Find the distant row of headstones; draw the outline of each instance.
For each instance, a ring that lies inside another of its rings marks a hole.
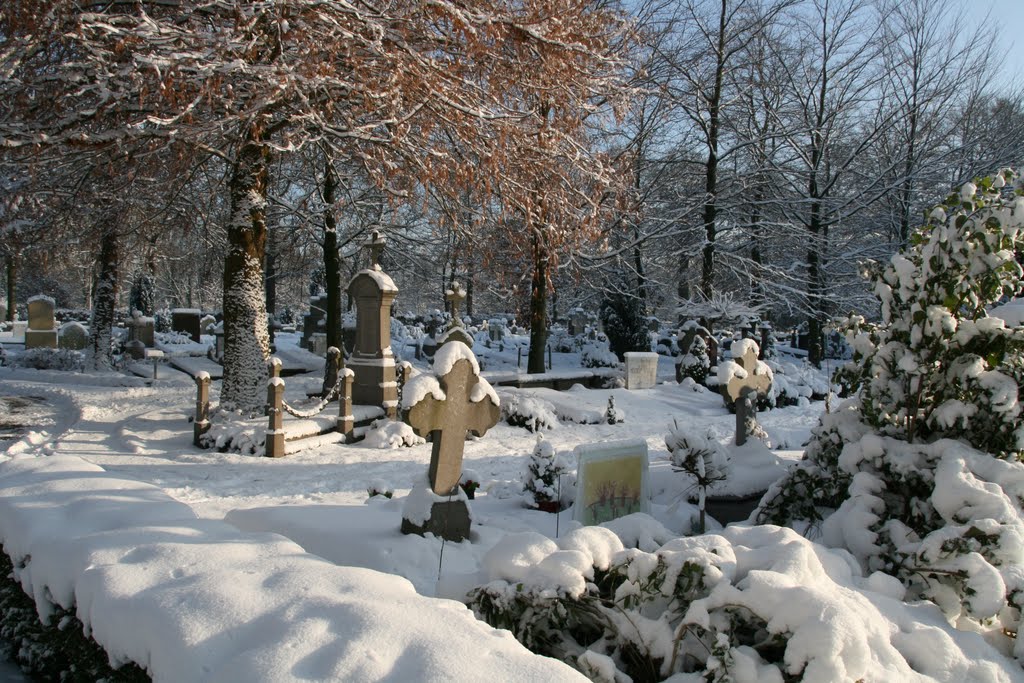
[[[15,340],[24,342],[26,349],[41,348],[63,348],[75,350],[85,349],[88,344],[88,330],[81,322],[71,321],[58,326],[55,317],[55,300],[51,297],[37,294],[28,300],[28,321],[14,321],[12,331]],[[173,309],[172,313],[172,330],[187,334],[195,342],[199,343],[201,331],[204,327],[209,331],[216,322],[214,316],[203,316],[198,309]],[[128,321],[129,335],[129,344],[135,343],[143,348],[152,348],[155,344],[155,318],[135,315]]]

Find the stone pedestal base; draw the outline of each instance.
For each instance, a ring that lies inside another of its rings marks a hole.
[[[432,505],[430,518],[421,526],[403,518],[401,526],[401,533],[424,535],[428,532],[451,541],[460,542],[469,538],[471,522],[468,506],[464,500],[455,499],[451,501],[437,502]]]
[[[39,330],[27,329],[25,332],[25,349],[38,348],[52,348],[56,349],[58,346],[58,335],[57,330]]]
[[[365,358],[354,355],[346,365],[354,372],[354,380],[352,388],[352,402],[357,405],[375,405],[384,407],[389,416],[393,418],[397,405],[397,390],[396,371],[393,357],[389,355],[383,358]]]

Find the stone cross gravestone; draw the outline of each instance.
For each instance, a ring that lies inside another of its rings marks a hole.
[[[659,355],[653,352],[627,352],[624,354],[626,369],[626,388],[630,390],[653,388],[656,383],[657,368]]]
[[[479,366],[470,348],[461,343],[450,343],[441,347],[434,359],[434,374],[425,373],[410,379],[403,393],[403,417],[417,435],[432,438],[432,451],[428,474],[429,490],[409,498],[430,499],[429,516],[424,520],[422,514],[412,514],[408,509],[403,511],[402,533],[430,533],[458,542],[468,537],[470,522],[468,509],[458,487],[467,432],[481,437],[498,421],[500,414],[497,398],[490,386],[479,374]]]
[[[756,413],[758,400],[767,396],[772,386],[772,374],[770,368],[762,361],[758,359],[759,350],[757,344],[751,340],[745,339],[732,343],[733,364],[726,363],[720,364],[720,372],[727,375],[719,377],[727,403],[735,405],[737,423],[735,442],[738,446],[744,445],[748,437],[757,431]]]
[[[129,322],[129,332],[130,340],[141,342],[145,348],[152,348],[155,344],[155,318],[133,314],[132,318]]]
[[[28,326],[25,333],[25,348],[58,348],[58,333],[54,314],[55,302],[53,298],[41,295],[37,295],[28,299]]]
[[[355,345],[347,365],[354,372],[353,403],[360,405],[377,405],[383,407],[388,417],[395,418],[397,414],[397,387],[394,356],[391,347],[391,330],[390,317],[392,304],[399,291],[390,277],[382,272],[378,260],[384,241],[375,229],[370,242],[364,245],[371,253],[371,267],[355,274],[348,287],[348,291],[356,306],[357,320]]]

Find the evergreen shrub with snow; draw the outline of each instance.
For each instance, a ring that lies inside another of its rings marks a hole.
[[[534,532],[509,535],[487,553],[481,564],[489,581],[470,592],[470,604],[477,615],[495,627],[507,629],[532,651],[566,661],[599,683],[666,681],[673,683],[746,682],[781,683],[800,680],[806,683],[929,681],[1013,681],[1015,663],[1002,659],[974,633],[951,638],[952,629],[933,608],[898,602],[901,588],[896,580],[877,573],[864,577],[845,552],[821,547],[787,528],[732,526],[716,534],[674,539],[649,551],[624,547],[622,539],[606,527],[578,527],[554,541]],[[660,525],[645,515],[635,515],[636,520],[646,517],[651,528]]]
[[[708,346],[704,338],[699,335],[695,335],[687,350],[676,358],[677,372],[677,379],[680,383],[686,378],[690,378],[698,384],[704,385],[711,366]]]
[[[534,432],[544,429],[553,429],[558,423],[558,418],[553,405],[549,402],[539,398],[526,396],[516,393],[504,398],[501,402],[501,410],[502,418],[511,426],[523,427],[529,431]]]
[[[826,544],[850,550],[865,570],[885,572],[901,579],[908,600],[924,598],[934,601],[954,625],[987,632],[994,639],[1016,636],[1024,597],[1024,463],[1024,427],[1020,400],[1024,377],[1024,329],[987,315],[987,307],[1022,290],[1024,278],[1016,256],[1024,246],[1024,196],[1013,172],[1006,169],[994,177],[968,184],[931,212],[929,224],[914,233],[909,249],[894,257],[878,277],[875,290],[881,304],[881,323],[873,324],[854,316],[843,324],[855,357],[841,372],[842,381],[856,394],[816,426],[802,462],[769,490],[756,513],[756,521],[817,529]],[[1024,638],[1006,646],[1024,660]]]
[[[542,435],[538,435],[535,448],[527,462],[523,476],[524,498],[527,507],[538,508],[557,504],[560,508],[561,488],[560,478],[571,471],[571,465],[565,457],[556,453],[550,443],[544,440]]]
[[[586,368],[617,368],[620,363],[619,358],[612,352],[608,348],[606,343],[600,342],[591,342],[584,345],[581,352],[581,364]]]
[[[697,499],[699,514],[699,532],[704,533],[706,527],[705,512],[705,505],[707,490],[727,478],[729,467],[729,458],[721,444],[710,435],[702,436],[693,432],[675,422],[665,437],[665,444],[669,452],[673,469],[691,477],[698,494]]]
[[[67,349],[57,349],[41,347],[35,347],[18,354],[12,354],[10,358],[10,364],[15,367],[72,372],[81,372],[84,367],[84,354],[78,351]]]
[[[622,361],[626,352],[649,352],[651,347],[646,318],[643,313],[643,304],[639,297],[617,293],[611,295],[601,303],[599,315],[612,352]]]

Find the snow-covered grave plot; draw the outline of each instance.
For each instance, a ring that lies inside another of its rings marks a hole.
[[[673,359],[662,357],[657,384],[649,389],[499,389],[499,396],[550,407],[550,418],[539,428],[554,451],[569,459],[576,445],[639,438],[649,448],[650,515],[633,515],[608,523],[610,537],[572,522],[572,508],[553,514],[526,507],[523,498],[523,470],[536,445],[536,433],[501,421],[482,438],[465,441],[464,466],[478,482],[470,541],[458,543],[400,533],[403,502],[427,471],[432,446],[382,422],[365,441],[350,446],[316,439],[295,442],[286,459],[270,459],[200,450],[191,445],[196,384],[182,373],[152,382],[122,375],[0,368],[2,396],[38,397],[46,427],[29,429],[7,444],[0,466],[0,539],[18,567],[17,577],[45,616],[52,605],[70,606],[116,664],[131,658],[159,681],[418,680],[583,680],[578,670],[527,651],[506,632],[493,630],[460,603],[476,587],[489,586],[496,596],[520,583],[530,595],[569,596],[609,563],[650,572],[689,557],[708,563],[709,591],[689,612],[695,623],[717,628],[729,604],[739,604],[792,636],[786,661],[807,680],[1024,681],[1019,666],[978,635],[956,631],[932,605],[905,605],[890,580],[863,572],[848,556],[773,527],[688,538],[697,520],[696,490],[689,476],[674,469],[664,440],[675,420],[719,443],[732,460],[728,478],[718,484],[725,495],[760,490],[803,454],[800,448],[825,407],[816,401],[757,414],[770,442],[789,444],[762,463],[730,447],[736,425],[718,393],[674,381]],[[782,681],[780,674],[743,647],[721,650],[751,672],[748,680]],[[319,375],[289,378],[295,398],[319,387]],[[580,363],[578,354],[555,354],[553,373],[568,373]],[[592,652],[577,664],[598,680],[605,656]],[[622,422],[603,421],[611,397]],[[280,334],[277,343],[288,349],[298,335]],[[658,629],[652,620],[649,635],[668,648]],[[393,491],[393,498],[367,495],[369,491]]]

